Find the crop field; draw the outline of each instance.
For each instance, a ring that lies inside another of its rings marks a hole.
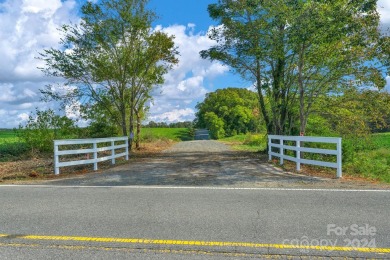
[[[16,135],[16,133],[12,130],[8,130],[9,129],[5,130],[0,130],[0,144],[7,143],[11,143],[18,142],[19,140],[19,139]]]
[[[151,141],[159,139],[168,139],[176,141],[184,141],[193,140],[193,137],[189,129],[185,128],[143,128],[141,132],[141,140],[146,141]]]

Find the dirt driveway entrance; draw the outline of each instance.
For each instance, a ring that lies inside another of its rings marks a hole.
[[[246,187],[269,187],[292,188],[372,188],[377,189],[384,188],[383,186],[365,182],[353,182],[346,180],[342,180],[313,177],[286,172],[267,162],[268,156],[260,156],[231,150],[229,146],[216,141],[206,140],[180,142],[155,156],[139,158],[128,163],[111,169],[70,178],[46,181],[39,184],[74,186],[113,186],[146,185],[185,186],[213,186]]]

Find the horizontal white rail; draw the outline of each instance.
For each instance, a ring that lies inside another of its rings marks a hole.
[[[337,170],[337,177],[340,178],[342,177],[342,155],[341,138],[325,137],[316,137],[294,136],[290,136],[268,135],[269,156],[269,160],[271,160],[273,156],[280,158],[280,162],[281,166],[284,162],[284,159],[295,162],[297,171],[300,171],[301,164],[307,164],[327,167],[336,168]],[[327,162],[315,160],[310,160],[301,158],[301,152],[314,153],[320,154],[335,155],[337,159],[335,163],[331,162]],[[330,143],[336,144],[336,150],[315,148],[301,147],[301,142]],[[285,154],[285,150],[290,150],[295,152],[296,157],[289,156]],[[295,146],[287,145],[284,144],[284,141],[295,141]],[[279,148],[279,153],[272,151],[272,147]],[[280,143],[273,143],[272,140],[278,140]]]
[[[119,157],[125,156],[127,161],[129,157],[128,146],[128,137],[111,137],[109,138],[83,139],[56,140],[54,140],[54,161],[55,173],[56,175],[60,173],[60,167],[87,164],[94,164],[94,170],[96,171],[98,168],[98,162],[109,160],[111,159],[113,164],[115,164],[115,159]],[[60,156],[63,155],[89,154],[93,152],[93,159],[78,160],[62,162],[60,160]],[[92,144],[93,148],[80,149],[74,150],[60,150],[59,146],[66,145],[76,145],[79,144]],[[103,151],[111,151],[111,155],[103,157],[98,158],[98,153]],[[110,143],[110,146],[101,147],[97,147],[97,143]],[[122,149],[125,148],[125,152],[117,154],[115,153],[116,149]],[[120,144],[115,144],[115,142],[123,142]]]

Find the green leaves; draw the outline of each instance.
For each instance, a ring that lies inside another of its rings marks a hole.
[[[74,102],[82,102],[85,108],[98,107],[100,111],[99,116],[103,114],[112,122],[121,125],[123,135],[127,135],[129,124],[132,132],[133,122],[132,117],[136,110],[144,109],[145,101],[150,99],[150,93],[154,86],[163,83],[163,75],[178,62],[176,57],[178,53],[173,41],[173,37],[161,32],[152,32],[151,25],[156,16],[153,12],[146,10],[147,0],[102,0],[95,3],[89,1],[81,8],[82,19],[79,25],[66,25],[61,28],[64,35],[62,40],[63,48],[45,50],[41,57],[46,63],[46,67],[41,69],[49,76],[61,77],[67,81],[61,88],[50,86],[42,91],[46,96],[47,100],[54,99],[61,100],[66,104]],[[85,115],[90,116],[94,114],[86,111]],[[71,96],[69,92],[74,92]]]
[[[55,114],[51,109],[43,111],[36,109],[35,114],[31,114],[25,126],[20,126],[18,132],[19,136],[22,140],[26,142],[30,149],[34,151],[43,152],[53,152],[53,140],[59,139],[73,138],[77,136],[74,134],[76,127],[73,121],[65,116],[60,116]]]
[[[258,131],[260,126],[260,118],[258,104],[258,99],[255,93],[245,89],[232,88],[222,89],[207,94],[205,99],[202,103],[198,103],[197,106],[198,111],[196,114],[197,127],[207,127],[211,132],[215,131],[214,138],[218,139],[225,136],[230,136],[236,134]]]
[[[299,124],[301,133],[305,131],[306,124],[312,108],[318,97],[341,91],[352,82],[355,86],[381,89],[385,84],[384,77],[389,69],[389,37],[381,35],[378,30],[379,18],[375,0],[337,0],[329,1],[307,0],[280,1],[264,0],[219,0],[217,4],[210,5],[208,9],[211,17],[221,23],[209,36],[218,43],[200,53],[203,58],[220,61],[229,66],[246,80],[251,80],[257,87],[261,109],[269,133],[288,134]]]

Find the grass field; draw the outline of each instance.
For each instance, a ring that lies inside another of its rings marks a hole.
[[[141,132],[141,140],[146,141],[152,141],[158,139],[168,139],[176,141],[184,141],[193,140],[193,136],[188,128],[143,128]]]
[[[367,149],[363,149],[353,154],[353,157],[346,162],[344,164],[343,170],[349,174],[356,175],[379,180],[385,182],[390,183],[390,133],[381,133],[377,134],[373,134],[371,138],[371,144],[367,146]]]
[[[26,144],[20,141],[16,134],[13,130],[4,129],[0,129],[0,162],[2,161],[17,160],[15,159],[25,158],[28,148]]]
[[[261,134],[242,134],[230,137],[229,137],[224,138],[219,140],[224,143],[229,144],[236,150],[243,151],[257,152],[266,150],[267,146],[267,138],[265,134]]]
[[[141,139],[145,141],[159,139],[168,139],[176,141],[183,141],[192,140],[193,138],[192,134],[191,134],[189,129],[185,128],[143,128],[141,132]],[[14,143],[20,141],[16,134],[14,130],[6,129],[0,129],[0,144],[9,143]]]
[[[5,143],[9,143],[18,142],[19,140],[19,139],[16,135],[16,133],[12,130],[7,129],[4,129],[0,130],[0,144]]]
[[[377,134],[373,134],[370,139],[343,139],[343,169],[344,175],[364,177],[385,182],[390,183],[390,133],[381,133]],[[264,134],[248,134],[246,135],[238,135],[221,139],[220,141],[231,145],[234,149],[254,152],[266,150],[267,140]]]
[[[372,136],[372,140],[375,146],[379,148],[386,148],[390,149],[390,132],[386,133],[382,133],[374,134]]]

